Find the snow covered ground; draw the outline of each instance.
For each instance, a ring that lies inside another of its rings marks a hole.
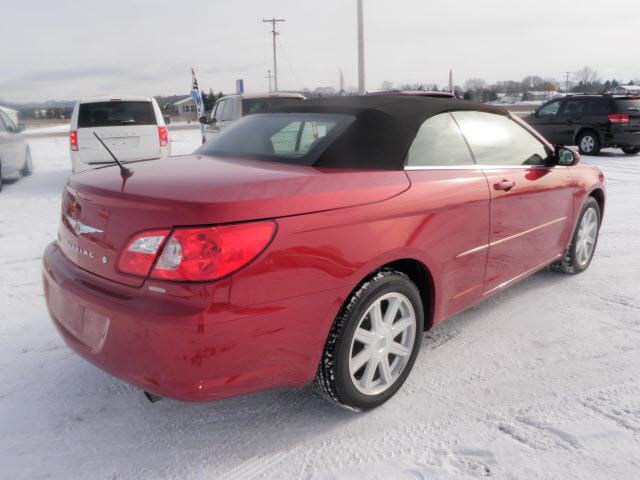
[[[586,273],[574,277],[543,271],[425,334],[423,348],[408,381],[394,399],[371,413],[355,414],[335,408],[314,397],[310,388],[279,390],[208,404],[189,404],[166,400],[150,405],[138,390],[91,366],[66,347],[49,320],[41,290],[40,259],[44,247],[55,238],[59,213],[60,193],[70,168],[65,136],[30,139],[35,167],[35,175],[6,186],[0,197],[0,477],[10,479],[139,479],[451,479],[488,477],[514,479],[634,479],[640,474],[640,156],[626,157],[614,151],[584,161],[598,164],[607,175],[609,195],[601,237],[593,264]],[[198,146],[197,130],[172,132],[174,153],[185,153]]]

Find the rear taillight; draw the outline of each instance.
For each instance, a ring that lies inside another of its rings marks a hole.
[[[160,146],[163,147],[168,145],[168,131],[166,126],[158,126],[158,131]]]
[[[263,221],[213,227],[176,228],[170,236],[168,230],[144,232],[135,236],[128,244],[119,261],[119,269],[123,272],[139,276],[148,276],[150,269],[152,278],[176,281],[211,281],[228,275],[243,267],[257,257],[267,246],[273,237],[276,227],[273,221]]]
[[[608,117],[609,121],[612,123],[620,124],[625,123],[629,123],[629,115],[625,114],[615,113],[617,114],[609,114]]]
[[[171,230],[159,230],[143,232],[138,234],[131,239],[127,245],[119,260],[118,269],[122,272],[138,276],[147,277],[159,250],[170,231]]]
[[[70,143],[70,147],[72,151],[78,151],[78,140],[77,131],[70,131],[69,137]]]

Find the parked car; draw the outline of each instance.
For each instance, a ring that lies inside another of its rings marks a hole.
[[[273,92],[270,94],[245,94],[227,95],[217,100],[210,114],[205,133],[205,138],[208,140],[226,128],[233,122],[249,114],[260,113],[274,107],[291,102],[299,102],[306,99],[303,95],[294,93],[278,92]]]
[[[114,163],[110,155],[94,136],[95,132],[121,161],[125,162],[166,157],[170,154],[170,146],[166,124],[156,100],[152,97],[125,96],[116,98],[104,97],[80,100],[73,109],[70,127],[70,150],[72,169],[74,173],[87,169]]]
[[[24,129],[24,124],[17,124],[0,108],[0,192],[2,189],[2,182],[6,180],[16,180],[23,176],[31,175],[33,171],[33,164],[29,147],[21,133]]]
[[[531,115],[524,117],[526,121],[540,132],[550,141],[557,144],[577,145],[582,154],[597,155],[602,148],[610,147],[621,148],[625,154],[634,155],[640,153],[640,96],[584,95],[573,95],[546,102]]]
[[[213,400],[275,387],[312,384],[326,399],[361,411],[380,405],[396,393],[414,365],[425,330],[547,266],[561,272],[578,273],[588,269],[594,253],[605,202],[604,175],[594,166],[579,163],[578,152],[550,145],[530,127],[501,108],[442,98],[363,96],[311,100],[243,118],[178,163],[169,159],[136,163],[125,183],[115,168],[102,168],[71,177],[64,192],[58,239],[47,247],[44,257],[44,286],[52,320],[70,347],[92,363],[154,395],[193,401]]]

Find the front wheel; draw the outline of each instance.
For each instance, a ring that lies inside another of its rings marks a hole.
[[[580,153],[584,155],[597,155],[600,150],[600,143],[597,135],[592,131],[586,131],[579,136],[578,141],[578,145]]]
[[[640,146],[634,146],[632,147],[622,147],[621,149],[625,154],[630,155],[635,155],[639,153],[640,153]]]
[[[356,410],[367,410],[377,407],[392,397],[403,384],[412,368],[421,344],[424,321],[424,311],[419,292],[415,284],[403,273],[388,270],[378,272],[361,286],[348,300],[337,317],[329,334],[314,383],[315,390],[325,399]]]
[[[573,237],[572,242],[563,259],[551,265],[551,268],[556,271],[572,274],[581,273],[589,267],[594,254],[597,243],[599,233],[601,213],[598,202],[593,197],[589,197],[582,209]]]

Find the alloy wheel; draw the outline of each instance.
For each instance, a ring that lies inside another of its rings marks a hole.
[[[583,136],[580,142],[580,146],[583,152],[588,153],[590,153],[594,150],[595,146],[595,138],[590,135],[586,135],[584,136]]]
[[[349,370],[353,384],[358,391],[366,395],[377,395],[385,391],[395,383],[407,365],[413,350],[416,327],[416,315],[413,307],[408,298],[399,293],[388,293],[375,300],[358,322],[351,344],[349,363]]]
[[[586,265],[593,254],[598,234],[598,215],[594,208],[590,208],[585,211],[580,223],[576,240],[576,261],[582,266]]]

